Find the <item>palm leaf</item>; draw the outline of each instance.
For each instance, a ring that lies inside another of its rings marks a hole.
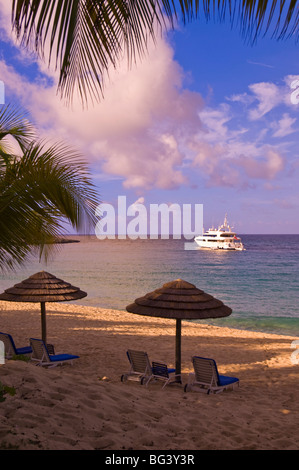
[[[162,30],[169,26],[173,27],[179,16],[184,23],[202,15],[208,20],[212,17],[224,20],[227,16],[232,24],[239,23],[243,35],[254,41],[262,31],[267,32],[272,28],[272,35],[280,39],[298,34],[299,12],[296,0],[271,0],[245,0],[241,2],[236,0],[202,0],[195,0],[32,0],[12,0],[12,19],[14,29],[23,44],[28,47],[33,47],[42,56],[47,55],[49,63],[54,55],[56,65],[60,71],[60,75],[58,88],[65,99],[70,102],[76,88],[83,103],[90,97],[98,100],[103,92],[103,81],[111,66],[115,67],[125,53],[130,63],[137,56],[142,56],[146,50],[149,38],[154,40],[158,30]]]
[[[60,144],[48,147],[43,143],[32,142],[28,147],[21,158],[14,158],[7,164],[0,178],[0,266],[10,268],[23,262],[32,251],[34,247],[39,248],[41,256],[47,243],[52,243],[64,232],[63,221],[68,220],[74,228],[84,230],[91,224],[95,224],[95,210],[97,203],[97,194],[91,181],[86,167],[81,161],[79,156],[70,149]]]
[[[23,151],[31,140],[35,137],[35,132],[33,127],[26,117],[26,113],[20,108],[14,108],[10,104],[0,109],[0,154],[4,160],[10,159],[11,149],[10,144],[7,138],[9,135],[18,143],[21,151]]]

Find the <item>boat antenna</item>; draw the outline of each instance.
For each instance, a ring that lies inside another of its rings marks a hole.
[[[226,227],[228,226],[227,216],[227,212],[225,215],[224,221],[224,225],[223,223],[224,227]]]

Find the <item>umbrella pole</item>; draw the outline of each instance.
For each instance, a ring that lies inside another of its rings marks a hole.
[[[45,302],[41,302],[41,317],[42,335],[42,339],[45,343],[46,345],[46,313]]]
[[[181,319],[176,319],[176,361],[175,366],[176,370],[176,374],[181,374]],[[176,381],[181,383],[181,379],[179,376]]]

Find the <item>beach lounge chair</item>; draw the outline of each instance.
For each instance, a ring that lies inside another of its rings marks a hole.
[[[130,365],[130,370],[125,374],[121,375],[121,381],[124,382],[127,380],[137,380],[143,383],[143,379],[147,379],[152,375],[151,365],[147,353],[143,351],[133,350],[127,350],[127,355]]]
[[[71,363],[72,365],[73,360],[80,357],[76,355],[64,354],[50,354],[48,349],[44,341],[40,339],[30,338],[30,342],[32,349],[32,353],[31,360],[37,363],[35,364],[37,365],[51,367],[55,367],[55,366],[64,364],[65,363]]]
[[[234,385],[239,384],[239,379],[222,375],[219,375],[217,367],[215,360],[196,356],[193,356],[192,359],[194,369],[194,373],[190,373],[189,376],[188,382],[185,386],[185,392],[189,391],[193,389],[209,394],[211,392],[218,393],[230,387],[234,387]]]
[[[10,359],[15,356],[24,355],[30,355],[32,352],[32,348],[29,346],[18,348],[16,348],[14,341],[11,335],[9,334],[0,332],[0,342],[1,340],[4,344],[5,356],[6,359]]]
[[[171,383],[181,383],[181,374],[175,374],[176,370],[177,369],[168,368],[166,364],[158,362],[153,361],[152,364],[152,373],[151,375],[146,382],[146,386],[148,385],[151,380],[161,380],[165,382],[162,388]],[[179,376],[179,381],[178,379]]]

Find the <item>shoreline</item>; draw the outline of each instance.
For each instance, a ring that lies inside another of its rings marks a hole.
[[[213,396],[191,391],[185,394],[181,385],[167,386],[162,390],[160,381],[144,387],[133,381],[122,383],[119,377],[130,369],[125,350],[130,348],[147,351],[150,360],[162,360],[173,367],[175,350],[175,321],[131,314],[123,311],[61,303],[47,303],[48,341],[54,344],[57,352],[77,354],[81,357],[71,365],[46,369],[29,363],[11,360],[0,366],[0,379],[4,385],[15,387],[16,396],[8,396],[0,405],[0,449],[65,450],[178,450],[299,449],[298,416],[298,364],[292,363],[291,355],[296,352],[290,344],[298,337],[249,331],[182,321],[182,363],[183,385],[188,381],[188,372],[192,372],[191,355],[198,355],[215,358],[220,373],[240,378],[240,387]],[[40,305],[0,301],[0,331],[11,333],[18,348],[27,345],[29,337],[40,337]]]
[[[273,321],[286,320],[291,322],[294,321],[298,321],[298,329],[299,327],[299,318],[295,317],[271,317],[260,315],[255,315],[240,317],[242,316],[236,316],[234,311],[231,316],[223,318],[216,319],[194,320],[183,320],[187,322],[196,323],[204,325],[206,324],[212,326],[223,328],[228,328],[234,330],[238,330],[251,332],[255,333],[270,334],[282,336],[293,337],[299,338],[299,330],[294,333],[294,329],[290,327],[284,331],[282,331],[283,327],[281,325],[275,329],[267,326],[259,329],[258,328],[250,327],[243,326],[241,323],[246,323],[246,321],[254,319],[256,322],[268,320]],[[106,310],[119,311],[127,313],[126,308],[109,307],[98,305],[90,305],[87,303],[78,303],[81,301],[74,301],[73,304],[84,308],[96,308]],[[231,322],[240,322],[240,324],[235,326]],[[222,326],[221,322],[228,323],[227,325],[223,324]]]

